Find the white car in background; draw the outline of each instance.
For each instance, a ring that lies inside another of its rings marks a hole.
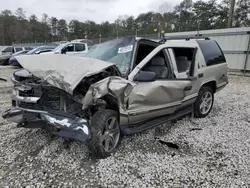
[[[0,56],[9,56],[13,54],[14,53],[26,50],[31,50],[34,48],[30,47],[18,47],[8,46],[4,46],[0,51]]]
[[[51,52],[43,53],[46,54],[50,53],[53,54],[51,53],[58,54],[63,54],[74,55],[81,56],[87,53],[88,51],[88,47],[87,43],[77,42],[69,42],[61,44],[52,51]]]

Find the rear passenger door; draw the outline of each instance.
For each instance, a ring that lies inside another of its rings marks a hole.
[[[179,108],[187,101],[195,100],[195,96],[186,95],[192,88],[193,81],[189,79],[178,79],[174,77],[173,71],[173,67],[168,54],[167,49],[163,48],[163,46],[159,46],[152,52],[140,63],[134,69],[129,76],[129,81],[133,81],[137,84],[132,90],[128,97],[127,111],[129,116],[129,122],[132,124],[162,116],[173,113]],[[134,81],[138,73],[139,75],[141,71],[156,72],[156,80],[148,82],[138,81]],[[152,64],[153,60],[157,59],[159,56],[161,60]],[[163,57],[165,66],[163,66],[162,59]]]

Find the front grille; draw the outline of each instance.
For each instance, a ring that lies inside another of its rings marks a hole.
[[[17,102],[17,106],[26,109],[36,110],[47,111],[59,111],[66,112],[69,114],[73,115],[78,113],[81,111],[82,105],[74,100],[73,100],[72,96],[65,92],[56,88],[46,86],[48,87],[43,87],[42,90],[39,88],[23,91],[19,90],[19,96],[28,97],[40,97],[40,99],[36,102],[38,103],[32,103],[21,101],[17,101],[13,100],[12,103],[13,107]]]
[[[37,87],[38,88],[33,88],[29,90],[23,90],[25,91],[19,90],[19,96],[26,97],[41,97],[42,93],[42,90],[41,89]]]
[[[45,110],[60,110],[60,108],[63,108],[59,105],[61,104],[61,100],[62,92],[60,90],[49,88],[51,89],[45,89],[44,88],[42,97],[41,102],[42,108]]]
[[[21,101],[19,101],[18,104],[19,107],[27,109],[40,110],[42,110],[41,105],[33,103],[29,103]]]

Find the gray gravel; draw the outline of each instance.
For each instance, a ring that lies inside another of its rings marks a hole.
[[[215,103],[211,114],[206,119],[196,119],[186,118],[174,124],[166,124],[162,126],[132,137],[123,138],[118,151],[109,158],[100,160],[94,159],[89,156],[89,151],[84,143],[62,139],[51,135],[42,130],[18,129],[15,124],[11,124],[0,118],[0,187],[8,186],[13,187],[50,187],[140,187],[235,187],[250,187],[250,98],[250,78],[231,76],[229,85],[215,96]],[[0,93],[1,114],[10,104],[9,94]],[[177,144],[180,149],[173,149],[155,139],[156,138]]]

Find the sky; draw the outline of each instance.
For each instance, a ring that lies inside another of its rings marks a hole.
[[[0,0],[0,11],[8,9],[14,12],[19,6],[25,10],[27,17],[34,13],[39,19],[44,12],[50,16],[48,17],[54,16],[60,19],[64,19],[68,21],[68,22],[73,19],[77,19],[80,21],[92,20],[99,23],[104,21],[108,21],[112,22],[117,19],[119,15],[129,15],[137,16],[138,14],[150,11],[158,11],[160,6],[163,4],[168,5],[170,9],[181,2],[181,0],[10,0],[8,1],[4,0]]]

